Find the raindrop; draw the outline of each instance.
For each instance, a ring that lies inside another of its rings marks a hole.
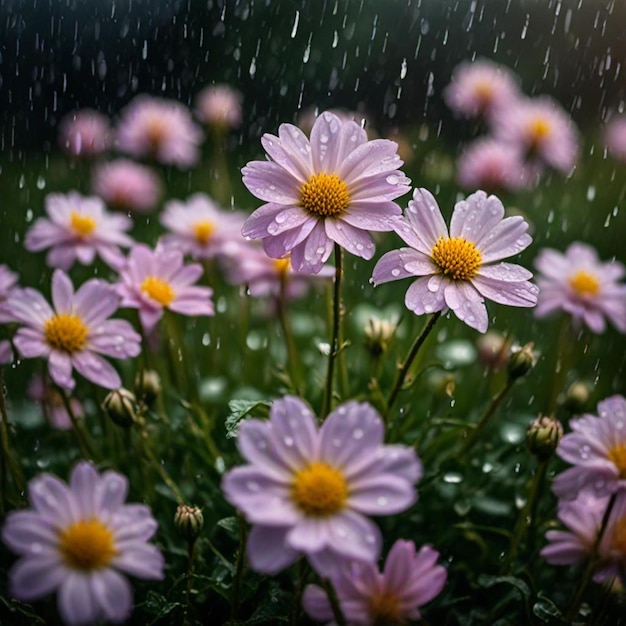
[[[455,472],[447,472],[443,477],[444,482],[451,484],[458,484],[462,482],[463,478],[462,474]]]

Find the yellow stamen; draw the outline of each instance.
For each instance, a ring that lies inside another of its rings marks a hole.
[[[480,253],[472,242],[468,241],[462,237],[448,238],[446,239],[440,236],[431,253],[433,260],[445,276],[454,280],[467,280],[476,275],[481,264],[482,258]]]
[[[619,475],[621,479],[626,478],[626,443],[622,443],[615,446],[608,451],[608,457],[617,467],[619,471]]]
[[[539,117],[531,120],[528,127],[528,131],[531,143],[534,146],[538,144],[552,134],[552,126],[548,120],[544,118]]]
[[[112,533],[110,529],[96,518],[75,522],[61,532],[59,538],[59,549],[65,564],[71,568],[86,571],[91,571],[107,567],[117,553]]]
[[[303,185],[301,189],[301,205],[308,211],[316,215],[323,217],[332,217],[342,214],[347,208],[350,202],[350,198],[346,183],[335,174],[329,174],[321,173],[312,175],[308,182]]]
[[[370,612],[373,618],[373,626],[384,626],[399,625],[405,623],[400,613],[400,607],[397,597],[391,592],[385,590],[378,594],[373,596],[370,601]]]
[[[307,515],[317,517],[325,517],[335,514],[344,507],[348,496],[348,487],[344,475],[338,470],[323,462],[313,462],[295,474],[291,493],[294,503]]]
[[[213,223],[207,220],[203,220],[195,223],[193,227],[194,234],[199,243],[204,245],[208,242],[212,235],[215,230],[215,227]]]
[[[274,260],[274,267],[278,274],[283,275],[287,273],[290,267],[291,262],[289,257]]]
[[[600,285],[598,279],[592,274],[583,270],[580,270],[568,280],[569,284],[576,293],[578,295],[583,297],[588,295],[592,296],[598,293]]]
[[[175,298],[175,293],[171,286],[163,279],[153,276],[148,276],[142,283],[140,288],[145,294],[163,306],[168,306]]]
[[[56,314],[44,323],[44,333],[46,340],[51,347],[69,353],[76,352],[82,350],[86,343],[89,330],[80,317],[74,314]]]
[[[70,224],[75,233],[81,237],[85,237],[91,234],[96,229],[96,221],[92,217],[81,214],[73,210],[70,217]]]
[[[147,124],[146,134],[151,148],[154,151],[158,150],[166,135],[166,127],[161,117],[157,115],[150,118]]]

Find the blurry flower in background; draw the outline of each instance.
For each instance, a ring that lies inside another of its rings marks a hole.
[[[89,109],[84,109],[70,113],[63,117],[59,125],[58,143],[63,151],[74,157],[88,157],[100,155],[109,149],[111,142],[111,131],[109,119],[99,112]]]
[[[54,382],[61,387],[72,390],[75,385],[71,370],[76,369],[82,376],[99,386],[112,389],[121,386],[121,380],[116,370],[100,354],[115,358],[124,359],[137,356],[141,350],[141,338],[127,321],[118,319],[108,319],[119,307],[119,298],[113,287],[104,281],[97,279],[88,280],[75,293],[71,280],[62,270],[55,270],[52,280],[52,307],[39,292],[31,288],[16,289],[6,302],[10,313],[21,324],[14,338],[15,347],[23,358],[44,358],[48,360],[48,369]]]
[[[596,333],[604,332],[606,325],[605,317],[622,333],[626,333],[626,284],[619,283],[626,273],[624,265],[616,260],[601,262],[595,249],[589,245],[579,242],[575,242],[569,245],[565,253],[549,248],[541,250],[534,264],[540,273],[536,279],[540,292],[535,315],[540,318],[548,316],[560,310],[571,315],[575,326],[580,327],[583,323]]]
[[[416,189],[403,218],[396,219],[393,223],[394,230],[410,246],[391,251],[381,257],[374,268],[372,280],[376,285],[415,276],[419,277],[408,289],[405,298],[406,307],[418,315],[451,309],[461,321],[481,332],[487,331],[488,319],[484,298],[510,306],[533,307],[537,300],[537,287],[528,281],[533,274],[521,266],[500,261],[524,250],[531,242],[526,221],[520,216],[504,217],[504,207],[497,197],[478,191],[455,205],[449,232],[435,199],[426,189]]]
[[[208,125],[226,128],[236,128],[240,126],[242,119],[242,105],[243,95],[239,91],[227,84],[217,84],[219,85],[208,86],[198,93],[195,100],[195,113],[197,118],[204,123]]]
[[[421,620],[420,607],[434,599],[443,590],[447,577],[447,570],[436,563],[440,553],[429,546],[424,546],[417,552],[413,541],[397,540],[391,548],[381,573],[375,563],[343,561],[337,564],[331,578],[341,611],[349,624],[366,626],[379,624],[392,625]],[[307,585],[303,598],[303,606],[308,615],[318,621],[334,624],[334,613],[326,592],[316,585]]]
[[[241,510],[253,527],[249,537],[247,553],[252,568],[259,572],[276,573],[294,562],[304,552],[317,570],[327,571],[337,557],[374,562],[378,559],[382,540],[380,530],[367,516],[394,514],[405,510],[416,501],[414,485],[422,475],[422,466],[411,447],[383,444],[384,426],[379,414],[368,404],[352,401],[336,407],[318,430],[315,417],[307,405],[297,397],[287,396],[272,403],[269,421],[251,419],[241,423],[237,441],[240,452],[250,464],[232,469],[223,477],[222,488],[227,500]]]
[[[508,68],[484,59],[479,59],[474,61],[461,63],[453,71],[450,84],[444,89],[443,96],[450,109],[459,116],[468,118],[491,117],[496,111],[506,108],[512,104],[520,95],[516,77]]]
[[[237,212],[227,211],[218,206],[210,197],[203,193],[195,193],[185,201],[173,200],[166,203],[163,211],[160,216],[161,223],[169,232],[162,237],[163,244],[174,247],[196,259],[208,259],[220,255],[224,247],[233,241],[242,242],[241,228],[244,221],[244,214]]]
[[[151,332],[163,315],[164,309],[190,316],[206,315],[211,316],[215,313],[211,297],[214,291],[210,288],[194,285],[204,273],[201,264],[184,264],[183,253],[179,250],[159,245],[153,250],[143,244],[137,244],[130,251],[126,265],[120,273],[120,282],[116,285],[122,300],[120,306],[138,309],[141,323],[147,334]]]
[[[97,255],[112,268],[117,269],[126,262],[119,246],[126,247],[132,245],[132,239],[125,233],[132,225],[132,221],[127,216],[108,213],[102,200],[97,197],[85,197],[76,192],[70,192],[64,195],[57,193],[48,194],[45,199],[45,207],[48,218],[39,218],[27,231],[24,245],[27,250],[33,252],[50,249],[45,260],[49,266],[69,270],[76,260],[84,265],[90,265]]]
[[[135,97],[122,111],[116,129],[115,142],[118,149],[137,158],[152,158],[163,164],[187,168],[192,166],[199,160],[199,145],[203,138],[202,131],[194,122],[190,112],[182,103],[172,100],[153,97],[143,94]]]
[[[44,376],[36,375],[29,381],[27,389],[27,394],[30,398],[41,406],[45,419],[54,427],[63,430],[67,430],[72,428],[72,422],[64,402],[58,391],[51,386],[46,380]],[[77,418],[84,418],[84,409],[82,404],[77,398],[71,397],[69,400],[73,414]]]
[[[557,448],[557,455],[565,461],[573,465],[556,476],[553,482],[553,491],[560,498],[568,500],[575,499],[582,489],[593,490],[598,497],[606,496],[618,490],[626,492],[626,398],[617,394],[598,403],[598,416],[586,414],[579,418],[570,420],[569,424],[573,431],[563,436]]]
[[[66,624],[74,625],[99,623],[103,621],[122,622],[129,618],[133,607],[132,589],[124,574],[150,580],[161,580],[164,575],[164,559],[158,549],[148,542],[159,527],[148,506],[140,504],[124,504],[128,490],[128,479],[115,471],[105,471],[100,475],[90,463],[80,462],[72,470],[69,485],[50,474],[40,474],[29,483],[29,509],[9,513],[1,533],[4,543],[21,557],[9,572],[10,594],[21,601],[30,602],[56,592],[59,613]]]
[[[612,117],[607,123],[603,132],[603,137],[604,143],[610,154],[617,159],[626,163],[626,115]]]
[[[316,119],[309,140],[299,128],[289,124],[279,126],[279,137],[265,133],[261,141],[271,161],[250,161],[242,170],[243,182],[253,195],[267,202],[255,211],[245,222],[242,233],[246,237],[263,240],[264,249],[269,256],[280,259],[290,252],[294,270],[316,273],[330,256],[334,242],[359,258],[370,259],[375,253],[374,243],[368,231],[392,231],[391,218],[401,214],[401,208],[392,200],[408,191],[410,181],[397,168],[403,164],[397,154],[397,144],[388,140],[367,140],[366,132],[354,122],[342,120],[332,113],[324,112]]]
[[[93,193],[103,199],[106,204],[111,208],[124,211],[145,213],[153,210],[161,197],[163,189],[159,176],[150,168],[126,159],[119,159],[97,166],[93,173],[91,189]]]
[[[497,140],[514,145],[529,160],[535,165],[544,164],[566,174],[570,174],[577,161],[579,149],[576,127],[567,112],[552,98],[543,96],[531,99],[520,99],[497,111],[492,118],[492,130]]]
[[[14,320],[13,319],[6,308],[6,300],[16,288],[19,277],[18,274],[9,269],[8,265],[2,264],[0,266],[0,323],[8,323]]]
[[[11,344],[8,340],[0,340],[0,365],[10,364],[13,360],[13,352]]]

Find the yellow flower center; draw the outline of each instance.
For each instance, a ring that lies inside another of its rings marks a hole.
[[[348,496],[348,487],[343,473],[323,462],[313,462],[295,474],[291,493],[293,500],[300,510],[307,515],[317,517],[325,517],[335,514],[343,508]]]
[[[485,80],[480,80],[475,83],[474,88],[474,94],[480,101],[483,106],[485,106],[489,104],[493,98],[493,89],[491,84]]]
[[[107,567],[117,553],[112,533],[110,529],[96,518],[87,520],[81,520],[70,525],[59,534],[59,549],[65,564],[71,568],[86,571],[91,571]]]
[[[468,241],[462,237],[449,238],[445,239],[440,236],[431,253],[433,260],[445,276],[454,280],[467,280],[476,275],[481,264],[482,258],[480,253],[472,242]]]
[[[611,545],[612,548],[622,555],[626,555],[626,517],[621,517],[615,524],[613,530],[613,535]]]
[[[329,174],[321,173],[312,175],[308,182],[303,185],[301,189],[301,205],[308,211],[316,215],[323,217],[331,217],[339,215],[345,211],[349,205],[350,199],[346,183],[335,174]]]
[[[83,215],[73,210],[70,217],[70,224],[75,233],[81,237],[85,237],[91,234],[96,227],[96,221],[92,217]]]
[[[166,136],[166,126],[161,116],[155,115],[150,118],[147,124],[146,133],[151,150],[155,151],[158,150],[161,144],[164,140]]]
[[[617,467],[619,471],[619,475],[622,479],[626,478],[626,444],[619,444],[611,448],[608,452],[608,459],[614,463]]]
[[[288,271],[290,267],[290,257],[283,258],[274,260],[274,267],[277,273],[281,275],[285,275]]]
[[[142,283],[140,288],[145,294],[163,306],[168,306],[175,298],[175,293],[171,286],[166,281],[154,276],[148,276]]]
[[[68,353],[72,353],[82,350],[86,343],[89,330],[80,317],[74,314],[56,314],[44,323],[44,333],[46,340],[51,347]]]
[[[215,227],[213,223],[207,220],[203,220],[195,223],[193,227],[194,234],[198,242],[204,245],[208,242],[212,235],[215,229]]]
[[[373,626],[388,626],[405,623],[400,613],[400,608],[397,597],[392,593],[388,591],[382,591],[381,593],[373,596],[370,602],[370,612],[373,618]]]
[[[530,141],[533,146],[535,146],[552,134],[552,126],[548,120],[544,118],[539,117],[534,119],[529,123],[528,130]]]
[[[588,295],[592,296],[598,293],[600,285],[598,279],[592,274],[583,270],[580,270],[568,280],[569,284],[576,294],[583,297]]]

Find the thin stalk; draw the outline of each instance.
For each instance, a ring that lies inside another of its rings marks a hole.
[[[188,551],[187,574],[185,601],[186,603],[184,615],[184,623],[189,625],[189,614],[191,610],[191,596],[193,589],[194,566],[194,562],[196,542],[195,540],[188,542]]]
[[[4,382],[0,371],[0,444],[2,452],[2,461],[12,478],[16,488],[21,495],[25,492],[25,481],[21,467],[14,456],[11,448],[10,437],[8,429],[8,416],[4,399]]]
[[[301,605],[304,587],[304,582],[306,574],[306,560],[302,558],[298,560],[296,567],[297,568],[296,581],[294,592],[294,603],[290,622],[291,626],[296,626],[300,623],[299,619],[300,615]]]
[[[332,332],[325,387],[322,411],[322,418],[325,418],[329,413],[332,406],[334,369],[335,360],[339,350],[339,343],[341,320],[341,285],[343,273],[342,260],[342,248],[335,242],[334,252],[335,258],[335,272],[333,302],[332,325]]]
[[[560,393],[564,388],[567,374],[570,368],[570,356],[571,358],[573,340],[572,333],[572,326],[569,317],[566,315],[561,325],[557,344],[556,359],[554,366],[554,373],[548,407],[546,414],[553,415],[556,410],[558,397]]]
[[[174,378],[180,395],[185,398],[190,398],[188,380],[185,374],[185,368],[186,364],[184,354],[184,347],[181,334],[176,320],[170,311],[165,311],[166,336],[165,340],[167,344],[170,355],[170,370],[174,370]]]
[[[599,560],[598,549],[607,526],[610,516],[615,504],[617,496],[617,491],[611,495],[603,516],[602,521],[591,552],[590,558],[572,602],[570,604],[570,608],[564,620],[566,624],[571,624],[577,615],[585,592],[591,580]]]
[[[163,481],[173,493],[178,502],[184,502],[184,498],[179,488],[169,474],[165,469],[162,464],[158,462],[151,449],[148,443],[148,436],[145,430],[141,429],[138,433],[138,436],[140,443],[141,452],[154,468],[160,476]]]
[[[57,390],[61,397],[71,422],[72,422],[72,430],[76,438],[77,443],[83,457],[88,460],[91,459],[96,461],[96,457],[93,446],[87,434],[84,430],[82,425],[76,416],[71,405],[70,399],[63,388],[56,386]]]
[[[347,623],[342,611],[337,597],[333,587],[331,583],[328,579],[322,579],[323,587],[326,593],[329,600],[335,621],[338,626],[346,626]]]
[[[239,615],[240,588],[243,578],[243,571],[245,560],[246,543],[247,537],[245,522],[242,516],[239,514],[239,546],[235,566],[232,588],[231,621],[234,622],[238,619]]]
[[[277,306],[279,319],[287,351],[288,362],[291,375],[291,379],[296,395],[300,395],[301,384],[300,375],[300,371],[296,348],[291,327],[287,313],[287,277],[283,271],[280,277],[280,292],[277,301]]]
[[[426,323],[420,334],[416,338],[408,352],[406,357],[399,369],[393,386],[386,403],[386,415],[388,416],[393,406],[402,387],[409,370],[417,354],[428,336],[434,327],[441,314],[441,310],[432,314]]]

